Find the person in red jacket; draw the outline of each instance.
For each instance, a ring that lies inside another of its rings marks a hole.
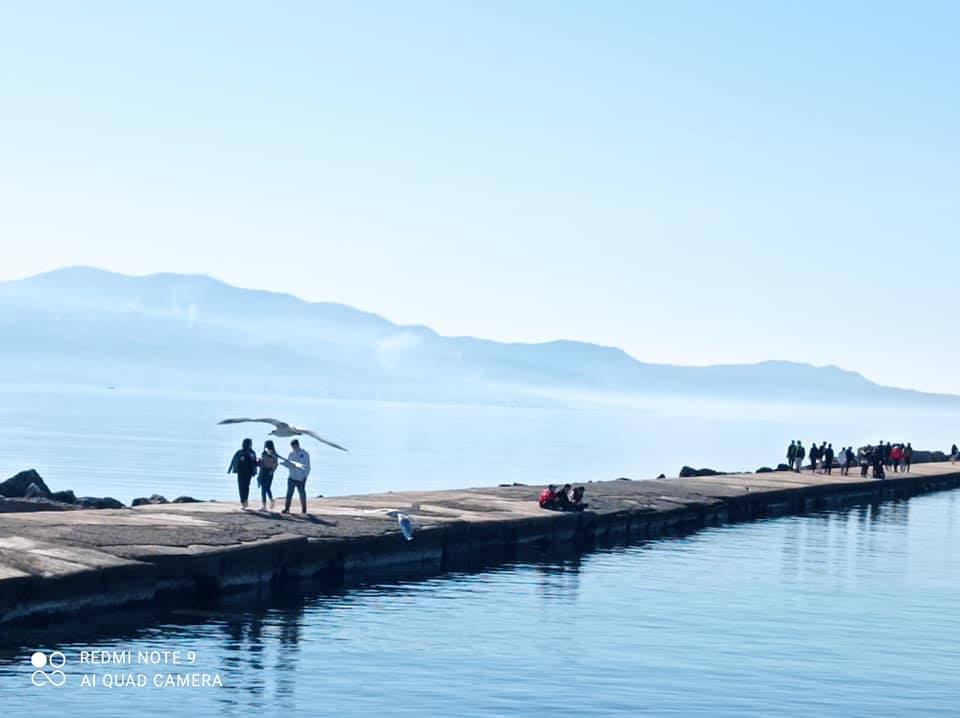
[[[541,492],[539,499],[539,506],[544,509],[555,509],[557,505],[557,501],[556,486],[552,484]]]
[[[903,457],[903,451],[902,446],[898,444],[891,449],[890,456],[891,462],[895,473],[899,471],[900,464]]]

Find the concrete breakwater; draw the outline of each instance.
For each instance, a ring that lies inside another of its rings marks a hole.
[[[960,467],[946,462],[916,465],[910,474],[891,474],[883,481],[850,476],[784,472],[636,481],[622,479],[588,484],[589,509],[581,514],[540,510],[535,499],[542,487],[520,486],[442,491],[403,492],[314,500],[306,517],[242,511],[232,502],[149,504],[135,508],[88,511],[50,511],[0,514],[0,625],[135,605],[162,599],[186,601],[252,585],[314,577],[333,583],[398,567],[435,572],[510,558],[525,546],[589,547],[686,533],[707,526],[900,498],[960,486]],[[401,510],[411,516],[417,530],[413,542],[404,540],[389,510]]]

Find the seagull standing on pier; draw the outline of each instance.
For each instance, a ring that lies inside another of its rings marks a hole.
[[[412,541],[414,538],[414,530],[412,521],[410,516],[402,512],[394,510],[395,511],[388,511],[386,515],[397,518],[399,527],[404,537],[407,541]]]
[[[324,438],[311,429],[296,426],[289,423],[271,418],[228,418],[217,423],[223,425],[254,422],[255,423],[267,423],[276,427],[268,434],[280,437],[290,437],[304,435],[309,436],[320,442],[339,450],[344,451],[348,451],[345,447]]]

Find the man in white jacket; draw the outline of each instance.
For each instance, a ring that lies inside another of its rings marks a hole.
[[[289,471],[285,507],[282,513],[289,514],[294,490],[299,493],[303,514],[307,513],[307,503],[305,487],[305,483],[310,473],[310,457],[308,452],[301,448],[298,439],[293,439],[290,444],[291,451],[286,465]]]

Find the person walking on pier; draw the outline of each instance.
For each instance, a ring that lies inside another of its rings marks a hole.
[[[842,476],[846,475],[848,463],[847,447],[842,447],[836,458]]]
[[[251,480],[257,470],[257,457],[252,447],[252,439],[246,438],[242,441],[242,446],[232,457],[227,473],[235,473],[237,477],[239,496],[242,508],[247,510],[248,504],[249,491]]]
[[[958,459],[958,448],[956,444],[953,444],[951,448],[950,457],[951,463],[955,464]]]
[[[832,447],[832,444],[828,444],[823,451],[824,461],[824,473],[828,475],[832,475],[832,469],[835,456],[835,453]]]
[[[797,442],[792,440],[786,452],[787,461],[787,465],[793,468],[795,462],[796,456]]]
[[[810,453],[811,469],[813,473],[817,473],[818,463],[821,457],[820,449],[816,442],[811,443]]]
[[[794,470],[796,473],[800,473],[802,469],[802,464],[805,457],[806,451],[800,440],[796,440],[795,459],[795,463]]]
[[[290,443],[291,448],[287,465],[289,472],[287,490],[283,514],[289,514],[293,495],[295,491],[299,494],[302,509],[302,513],[307,514],[307,502],[305,484],[310,472],[310,457],[308,452],[300,447],[298,439],[293,439]]]
[[[909,441],[906,446],[903,450],[903,458],[904,472],[909,473],[911,468],[913,455],[913,450],[912,445]]]
[[[264,444],[264,448],[259,461],[259,471],[257,479],[261,491],[262,505],[261,510],[267,511],[267,499],[269,498],[271,511],[275,506],[275,501],[272,492],[272,484],[276,468],[278,467],[279,460],[273,440],[267,440]]]
[[[844,475],[849,475],[849,471],[851,466],[856,462],[856,456],[853,451],[852,447],[848,447],[845,452],[846,458],[846,463],[845,468]]]

